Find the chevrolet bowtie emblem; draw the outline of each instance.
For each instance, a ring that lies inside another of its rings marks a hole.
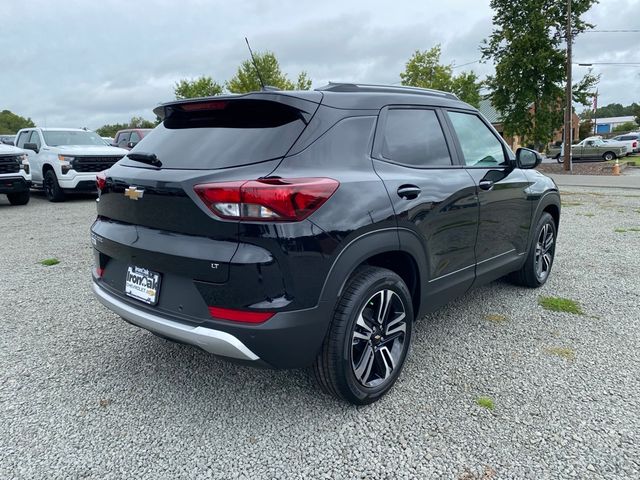
[[[142,198],[144,193],[144,190],[138,190],[137,187],[133,186],[129,186],[124,192],[125,196],[132,200],[138,200]]]

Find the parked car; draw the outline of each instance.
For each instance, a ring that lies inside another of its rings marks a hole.
[[[103,140],[94,132],[82,129],[42,128],[27,128],[19,131],[17,135],[17,146],[24,149],[28,154],[31,167],[33,188],[43,188],[49,200],[55,202],[64,200],[66,193],[74,191],[96,191],[96,173],[109,168],[126,154],[127,150],[105,145]]]
[[[15,140],[15,135],[0,135],[0,144],[12,145],[13,147]]]
[[[115,140],[112,145],[129,150],[136,146],[140,141],[143,138],[150,132],[153,130],[151,129],[129,129],[121,130],[116,133]]]
[[[153,110],[164,121],[118,163],[98,176],[97,217],[90,230],[96,259],[92,287],[99,301],[129,322],[162,337],[197,346],[209,352],[257,366],[292,368],[313,365],[319,384],[330,393],[355,404],[373,403],[391,388],[401,371],[411,342],[414,321],[474,287],[507,275],[520,285],[537,288],[547,282],[553,263],[561,201],[555,182],[534,169],[542,159],[537,152],[523,148],[514,153],[477,110],[448,93],[404,87],[331,84],[317,91],[291,92],[274,91],[169,102]]]
[[[626,134],[617,136],[612,139],[618,142],[624,143],[627,147],[630,153],[640,153],[640,133],[635,133],[631,132]]]
[[[27,155],[25,151],[12,146],[0,143],[0,194],[6,194],[9,201],[12,205],[24,205],[28,203],[30,198],[30,193],[29,189],[31,181],[30,167]]]
[[[596,138],[592,139],[588,138],[580,142],[571,146],[572,156],[573,161],[607,161],[626,156],[628,148],[624,145],[618,145],[606,142],[601,139]],[[548,156],[554,158],[561,164],[564,160],[562,147],[554,146],[548,147]]]

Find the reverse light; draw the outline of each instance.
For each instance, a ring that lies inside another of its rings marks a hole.
[[[247,323],[262,323],[271,318],[276,313],[272,312],[259,312],[239,310],[229,309],[217,307],[208,307],[211,317],[218,319]]]
[[[102,171],[97,174],[96,175],[96,186],[99,192],[102,192],[106,186],[106,170]]]
[[[291,179],[271,178],[256,180],[212,183],[196,185],[194,190],[206,205],[214,213],[222,218],[240,220],[263,221],[300,221],[305,219],[326,202],[335,192],[339,186],[339,182],[330,178],[297,178]]]

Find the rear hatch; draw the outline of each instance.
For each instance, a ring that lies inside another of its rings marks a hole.
[[[166,268],[172,264],[177,272],[205,281],[224,282],[228,271],[228,263],[237,249],[239,222],[214,215],[194,190],[194,186],[207,183],[253,180],[267,176],[274,170],[302,133],[317,109],[322,96],[319,92],[308,92],[301,98],[291,94],[261,93],[174,102],[160,106],[154,111],[164,121],[140,141],[122,160],[105,172],[106,177],[99,179],[100,195],[97,207],[98,219],[92,228],[96,249],[106,255],[99,260],[100,264],[112,258],[120,258],[123,268],[126,263],[142,264],[147,268]],[[125,278],[120,271],[118,277]]]

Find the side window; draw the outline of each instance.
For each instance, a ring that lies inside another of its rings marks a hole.
[[[451,159],[442,128],[434,110],[422,109],[390,109],[387,113],[382,145],[382,156],[391,161],[411,167],[421,168],[435,166],[447,166],[452,164]]]
[[[141,139],[140,135],[137,132],[133,131],[134,132],[131,132],[130,142],[134,143],[134,144],[138,143]]]
[[[121,132],[116,140],[117,146],[122,147],[126,147],[127,144],[129,140],[130,132]]]
[[[497,138],[477,115],[457,112],[448,112],[448,114],[461,146],[465,161],[466,166],[489,167],[507,164],[502,143]]]
[[[28,138],[31,132],[32,131],[24,131],[22,132],[21,132],[17,139],[16,144],[17,148],[23,148],[25,143],[28,143]]]
[[[41,146],[41,142],[40,137],[37,131],[33,130],[35,131],[32,131],[29,141],[29,143],[35,143],[40,150]]]

